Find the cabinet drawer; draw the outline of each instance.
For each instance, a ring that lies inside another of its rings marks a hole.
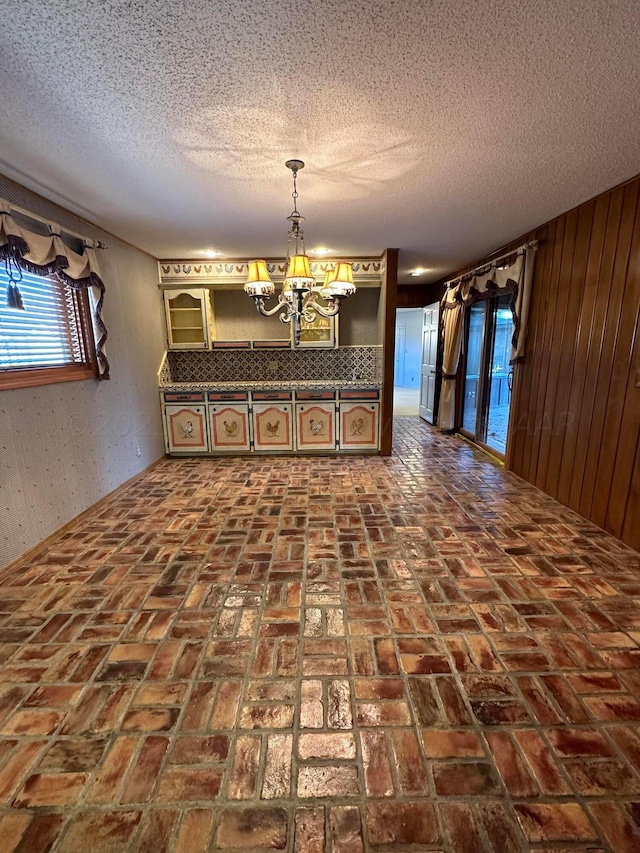
[[[204,402],[205,398],[204,392],[194,392],[176,393],[164,392],[164,401],[168,403],[187,402]]]
[[[270,401],[274,400],[279,401],[290,401],[292,398],[292,391],[252,391],[252,397],[254,401]]]
[[[335,400],[335,391],[296,391],[296,400],[300,401],[323,400],[325,401],[330,400]]]
[[[378,400],[380,395],[379,389],[344,389],[339,392],[339,396],[341,400]]]
[[[248,391],[231,391],[227,392],[223,391],[213,391],[208,393],[208,400],[212,402],[225,401],[248,401]]]
[[[226,341],[218,340],[216,341],[212,341],[211,348],[214,349],[242,349],[246,350],[251,349],[251,341]]]
[[[287,339],[285,340],[253,340],[253,349],[257,350],[266,349],[291,349],[291,341]]]

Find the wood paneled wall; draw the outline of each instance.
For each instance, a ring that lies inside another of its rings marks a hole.
[[[540,240],[536,260],[525,359],[516,369],[506,464],[512,471],[640,551],[640,231],[640,177],[604,193],[511,243],[510,248],[535,237]]]
[[[440,281],[435,283],[414,285],[399,284],[397,290],[397,308],[411,308],[427,306],[435,302],[439,302],[443,297],[445,290],[444,284]]]
[[[640,305],[640,178],[603,194],[556,219],[532,234],[541,240],[536,260],[525,361],[519,368],[514,397],[508,465],[516,473],[618,537],[640,550],[640,388],[636,384],[636,366],[640,351],[639,317]]]

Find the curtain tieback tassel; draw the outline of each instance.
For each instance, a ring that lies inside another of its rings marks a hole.
[[[12,282],[8,285],[6,299],[6,305],[8,309],[24,311],[25,310],[21,294],[16,284]]]
[[[6,297],[6,305],[8,309],[24,311],[25,310],[22,297],[18,285],[22,278],[22,272],[17,263],[9,255],[5,259],[5,267],[9,280]]]

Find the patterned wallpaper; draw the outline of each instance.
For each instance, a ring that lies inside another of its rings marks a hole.
[[[227,350],[206,352],[194,351],[169,351],[160,378],[161,384],[212,382],[254,382],[268,380],[292,381],[299,380],[367,380],[380,381],[382,374],[382,347],[350,347],[333,350],[295,350],[247,351]]]
[[[0,568],[11,562],[165,453],[157,392],[157,368],[163,355],[164,323],[157,288],[157,265],[153,258],[83,222],[66,211],[0,176],[0,195],[18,205],[109,245],[97,255],[106,287],[104,316],[109,332],[107,351],[111,366],[111,381],[87,380],[0,392]]]

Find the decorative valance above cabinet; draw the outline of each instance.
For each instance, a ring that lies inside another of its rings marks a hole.
[[[236,259],[223,262],[188,260],[164,260],[158,262],[160,288],[190,287],[210,287],[227,289],[234,288],[243,289],[248,273],[248,259]],[[385,272],[385,255],[379,257],[367,258],[346,258],[352,265],[354,282],[359,286],[380,286]],[[325,274],[335,263],[335,259],[325,258],[311,263],[311,272],[320,287],[323,283]],[[267,260],[267,268],[274,281],[279,282],[285,277],[285,263],[280,260]]]

